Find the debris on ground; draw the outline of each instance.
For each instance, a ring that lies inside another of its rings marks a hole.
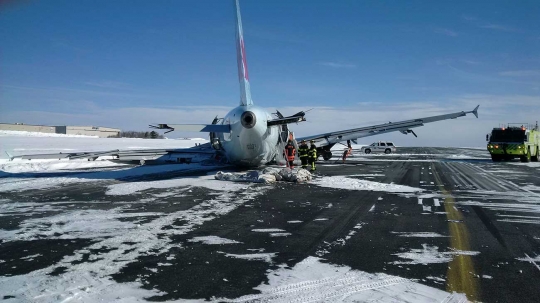
[[[312,180],[312,176],[310,172],[301,168],[297,169],[268,167],[260,171],[251,171],[244,173],[234,173],[218,171],[215,175],[215,179],[220,180],[239,182],[270,183],[275,183],[276,181],[299,182],[307,182]]]

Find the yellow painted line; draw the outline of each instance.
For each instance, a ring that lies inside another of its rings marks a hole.
[[[453,259],[448,265],[446,285],[446,290],[450,292],[466,293],[467,298],[472,301],[479,301],[479,285],[472,258],[470,255],[454,255]],[[444,206],[449,222],[450,242],[450,246],[452,250],[470,251],[469,233],[465,223],[461,222],[465,219],[462,214],[458,209],[454,207],[455,201],[451,196],[451,192],[445,188],[432,162],[432,172],[437,184],[440,186],[443,194],[448,197],[444,199]]]

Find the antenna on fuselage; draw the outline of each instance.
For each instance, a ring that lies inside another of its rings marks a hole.
[[[253,102],[251,98],[249,78],[245,48],[243,36],[243,31],[240,11],[239,4],[239,0],[235,0],[236,16],[236,37],[237,59],[238,71],[240,86],[240,105],[244,106],[253,105]]]

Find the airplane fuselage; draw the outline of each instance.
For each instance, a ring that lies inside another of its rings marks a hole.
[[[237,165],[250,167],[263,165],[273,160],[278,151],[280,126],[267,126],[267,122],[272,119],[272,115],[262,108],[252,105],[240,105],[229,112],[222,120],[222,124],[230,125],[230,133],[221,133],[217,134],[222,148],[230,163]]]

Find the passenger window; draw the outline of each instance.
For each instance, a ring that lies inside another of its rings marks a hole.
[[[381,146],[386,146],[386,144],[381,142],[380,145]]]
[[[377,143],[374,143],[369,146],[376,146]]]
[[[387,142],[387,146],[393,146],[393,143],[389,142]]]

